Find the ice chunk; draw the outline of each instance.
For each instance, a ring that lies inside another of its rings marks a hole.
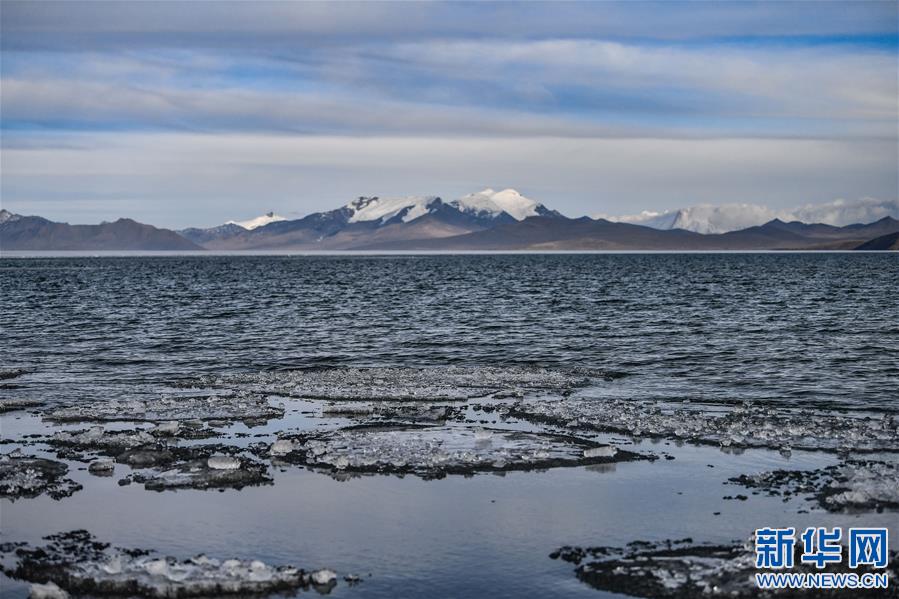
[[[585,458],[608,457],[614,457],[617,453],[617,448],[610,446],[600,446],[602,447],[597,447],[585,449],[583,453]]]
[[[295,446],[292,440],[278,439],[272,445],[269,452],[271,456],[277,457],[287,455],[295,450]]]
[[[207,464],[209,468],[217,470],[232,470],[240,468],[241,464],[239,460],[231,456],[219,455],[212,455],[207,460]]]
[[[93,461],[89,464],[88,471],[93,474],[109,476],[114,472],[115,467],[115,463],[112,459],[102,458]]]
[[[314,584],[324,586],[336,581],[337,575],[335,572],[329,569],[320,569],[311,573],[311,579]]]
[[[70,594],[52,582],[44,584],[35,583],[31,585],[29,595],[30,599],[69,599]]]

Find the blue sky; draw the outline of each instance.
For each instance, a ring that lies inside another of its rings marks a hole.
[[[73,222],[94,222],[128,216],[163,226],[210,225],[273,210],[290,217],[334,207],[360,195],[440,195],[451,199],[484,187],[512,187],[570,215],[628,213],[706,203],[754,202],[776,207],[865,198],[897,200],[897,2],[824,2],[369,3],[2,2],[2,17],[2,205],[13,211]]]

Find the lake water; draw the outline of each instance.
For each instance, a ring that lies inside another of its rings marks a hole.
[[[875,417],[899,413],[899,261],[895,254],[678,254],[52,257],[0,259],[0,368],[26,368],[26,375],[3,382],[2,397],[43,403],[37,410],[6,412],[0,419],[7,452],[30,434],[48,435],[60,428],[40,419],[41,410],[102,401],[153,400],[206,375],[228,378],[302,369],[538,366],[563,373],[578,368],[600,369],[608,378],[583,392],[593,401],[689,402],[709,410],[748,402],[816,414],[831,411]],[[717,544],[746,538],[757,526],[888,525],[894,543],[899,537],[896,511],[837,513],[809,508],[805,499],[753,496],[747,501],[722,501],[740,489],[722,484],[730,477],[780,468],[811,469],[838,463],[834,453],[756,448],[734,453],[665,437],[637,440],[621,434],[595,433],[594,440],[674,459],[424,480],[413,476],[374,475],[343,480],[302,468],[272,468],[274,485],[221,492],[186,490],[157,493],[115,483],[130,469],[117,464],[115,478],[94,478],[77,462],[67,462],[84,489],[57,502],[47,497],[0,501],[3,540],[38,541],[42,535],[81,527],[116,545],[149,548],[183,558],[199,553],[331,569],[364,576],[355,588],[341,583],[332,592],[345,597],[605,595],[575,579],[572,565],[546,556],[561,545],[623,545],[631,541],[688,537]],[[280,431],[344,426],[353,420],[320,413],[322,402],[284,398],[286,417],[255,429],[236,423],[222,429],[235,444],[248,432],[270,441]],[[490,426],[540,430],[539,424],[471,412],[471,419],[488,418]],[[2,596],[25,596],[28,586],[2,578]],[[47,445],[23,445],[29,452],[54,457]]]

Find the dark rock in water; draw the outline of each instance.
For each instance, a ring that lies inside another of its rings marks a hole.
[[[74,481],[65,477],[68,471],[68,467],[60,462],[32,456],[25,456],[16,451],[12,453],[0,456],[0,497],[11,499],[26,498],[31,498],[45,493],[54,499],[58,500],[71,495],[83,487]]]
[[[634,542],[623,548],[611,547],[563,547],[550,554],[551,558],[564,560],[578,565],[574,571],[580,580],[599,590],[652,599],[694,599],[718,596],[745,599],[763,596],[782,597],[845,597],[849,595],[845,589],[810,589],[770,591],[764,592],[757,588],[754,575],[759,571],[755,565],[756,556],[752,542],[730,545],[693,545],[691,538],[678,541],[665,541],[660,543]],[[802,563],[800,559],[801,545],[798,545],[793,572],[850,572],[845,564],[832,564],[821,570]],[[899,591],[894,584],[890,588],[862,591],[855,589],[850,593],[854,597],[898,597]],[[899,554],[892,552],[888,574],[894,580],[899,571],[896,559]],[[871,568],[861,567],[851,571],[859,573],[871,572]]]
[[[0,570],[8,577],[38,584],[52,584],[69,593],[101,597],[183,598],[189,597],[244,596],[261,597],[276,593],[291,594],[298,590],[312,588],[323,593],[329,592],[336,584],[337,574],[327,569],[308,572],[292,566],[270,566],[258,560],[216,559],[201,555],[185,560],[159,556],[146,550],[114,548],[97,540],[85,530],[77,530],[45,537],[47,544],[40,547],[32,547],[22,543],[5,543],[0,546],[0,557],[4,558]]]

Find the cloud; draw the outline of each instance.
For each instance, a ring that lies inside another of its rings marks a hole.
[[[604,2],[601,6],[579,3],[530,2],[526,3],[428,3],[406,4],[359,2],[321,3],[277,2],[150,2],[136,3],[25,1],[4,1],[3,47],[15,49],[130,48],[160,44],[196,47],[290,48],[327,40],[346,41],[363,37],[374,40],[420,39],[437,36],[449,38],[585,38],[589,37],[682,40],[730,37],[861,35],[882,34],[892,32],[897,8],[890,2],[817,3],[811,6],[804,2],[679,3],[667,2]]]
[[[337,207],[362,194],[389,197],[428,195],[455,198],[485,187],[519,189],[524,195],[571,216],[600,213],[626,214],[635,207],[662,212],[667,208],[702,203],[764,203],[773,207],[828,201],[835,197],[899,197],[895,172],[897,145],[888,141],[830,141],[775,139],[619,139],[530,137],[502,138],[459,136],[333,136],[243,133],[203,134],[188,132],[61,132],[34,134],[13,131],[4,133],[2,152],[3,176],[0,181],[4,207],[18,213],[36,213],[53,219],[87,222],[129,216],[165,226],[213,225],[274,210],[280,214],[303,214]],[[31,140],[29,144],[16,143],[21,134]]]
[[[486,187],[514,187],[568,214],[629,212],[633,206],[661,212],[674,206],[722,202],[790,206],[842,197],[897,197],[897,4],[888,2],[568,3],[29,2],[5,1],[0,22],[3,191],[4,207],[82,222],[128,215],[171,226],[220,222],[273,210],[286,214],[326,209],[360,195],[461,195]]]
[[[608,220],[638,224],[660,229],[684,229],[702,233],[722,233],[763,224],[775,219],[842,226],[858,223],[870,223],[888,216],[899,219],[899,199],[882,200],[871,198],[863,198],[856,200],[837,199],[833,201],[815,204],[810,203],[793,209],[775,209],[759,204],[735,204],[713,205],[707,204],[661,212],[645,211],[639,214],[620,216],[596,215]]]

